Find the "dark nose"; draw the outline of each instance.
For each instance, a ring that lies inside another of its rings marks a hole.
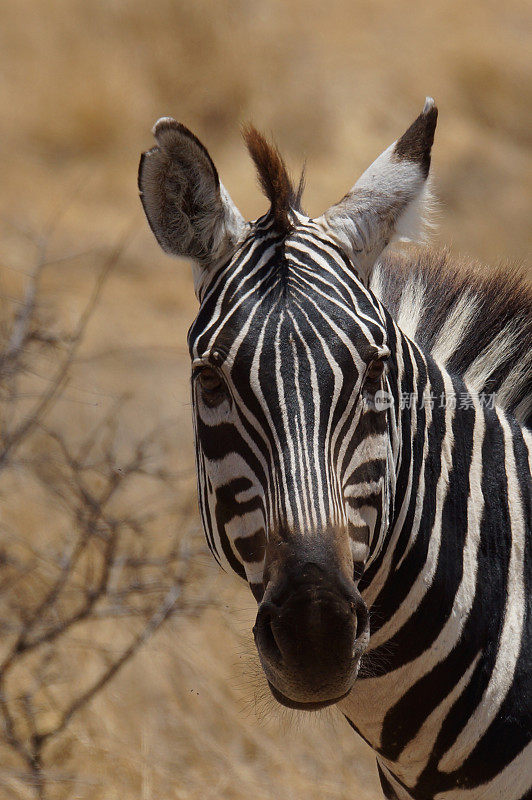
[[[254,632],[256,644],[263,663],[267,662],[276,672],[297,676],[297,681],[306,687],[306,692],[314,693],[321,691],[326,683],[339,683],[350,674],[352,665],[357,656],[357,638],[365,634],[368,619],[366,607],[354,586],[348,586],[335,576],[328,575],[323,569],[313,564],[305,564],[297,575],[276,588],[270,586],[258,610]]]

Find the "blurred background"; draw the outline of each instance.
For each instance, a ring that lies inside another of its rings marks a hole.
[[[295,175],[307,161],[306,211],[315,216],[342,196],[371,161],[408,127],[430,93],[440,109],[433,163],[438,209],[435,242],[493,265],[503,262],[525,265],[531,242],[531,11],[526,0],[431,0],[328,0],[219,0],[151,0],[3,0],[0,30],[0,292],[2,440],[0,459],[0,794],[2,798],[182,799],[380,798],[373,757],[335,710],[312,716],[284,713],[268,699],[253,653],[254,602],[247,588],[219,570],[203,548],[196,505],[186,332],[196,308],[189,265],[168,259],[157,247],[142,213],[135,184],[139,154],[152,145],[150,130],[158,116],[172,115],[192,129],[207,146],[233,199],[249,219],[266,209],[238,131],[247,120],[274,137]]]

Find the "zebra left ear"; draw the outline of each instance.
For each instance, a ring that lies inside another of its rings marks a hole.
[[[373,265],[381,252],[393,238],[414,238],[419,235],[423,222],[423,209],[429,198],[428,183],[432,147],[438,112],[433,99],[427,96],[422,112],[401,138],[384,151],[363,174],[344,198],[330,208],[317,220],[349,255],[364,281],[368,281]]]
[[[164,117],[157,122],[153,130],[157,145],[142,155],[139,166],[138,182],[141,201],[150,226],[161,247],[170,254],[193,259],[196,291],[200,294],[201,286],[209,271],[228,260],[246,233],[248,227],[220,180],[215,166],[207,150],[192,132],[172,118]]]

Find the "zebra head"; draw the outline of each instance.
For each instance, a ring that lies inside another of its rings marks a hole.
[[[152,230],[165,252],[192,258],[199,313],[189,333],[200,511],[208,544],[218,562],[247,580],[259,605],[254,635],[262,665],[274,697],[287,706],[311,709],[334,703],[351,690],[370,634],[368,612],[358,588],[359,580],[379,550],[390,519],[395,456],[393,387],[394,363],[385,311],[367,287],[374,262],[392,237],[412,235],[425,196],[437,111],[431,98],[408,131],[376,160],[341,201],[320,217],[311,220],[300,208],[301,186],[294,190],[279,152],[252,128],[244,134],[270,205],[268,214],[248,224],[232,202],[206,149],[190,131],[170,118],[162,118],[153,129],[157,145],[142,156],[139,172],[141,199]]]

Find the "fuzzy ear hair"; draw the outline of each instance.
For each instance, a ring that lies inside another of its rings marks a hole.
[[[349,255],[364,281],[368,280],[375,261],[392,238],[416,238],[422,226],[424,206],[430,198],[427,181],[430,167],[431,153],[438,113],[432,98],[427,97],[422,112],[401,138],[384,151],[363,174],[344,198],[330,208],[317,220]]]
[[[221,183],[216,169],[208,152],[201,142],[187,128],[170,117],[163,117],[154,125],[153,132],[157,145],[142,155],[139,166],[138,183],[142,204],[152,231],[163,250],[173,255],[190,257],[204,269],[215,266],[228,259],[247,230],[247,224]]]

